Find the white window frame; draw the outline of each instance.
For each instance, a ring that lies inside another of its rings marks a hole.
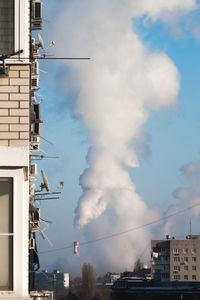
[[[13,235],[12,233],[13,239],[13,291],[0,291],[0,298],[8,294],[19,295],[28,295],[28,208],[29,204],[28,197],[28,181],[29,180],[25,181],[23,168],[17,169],[0,169],[0,177],[8,177],[13,178]]]
[[[0,177],[0,179],[12,179],[12,186],[11,191],[12,189],[12,195],[9,194],[10,190],[9,189],[8,195],[9,207],[11,203],[10,202],[10,196],[12,199],[12,226],[13,224],[13,178],[7,177]],[[9,228],[8,227],[8,231],[6,232],[0,232],[0,237],[5,236],[9,238],[10,237],[12,237],[12,239],[14,235],[13,231],[13,227],[12,230],[12,232],[9,232]],[[13,257],[12,260],[12,274],[10,274],[9,275],[9,280],[11,276],[12,275],[12,286],[13,284]],[[10,263],[10,257],[11,257],[9,253],[9,265]],[[9,216],[8,217],[10,221],[10,212],[9,213]],[[13,286],[12,289],[9,289],[9,291],[12,291],[13,290]],[[12,248],[13,246],[13,238],[12,240]],[[5,291],[2,289],[0,289],[0,291]],[[11,252],[13,253],[13,248]],[[9,266],[9,270],[10,272],[10,268]],[[9,281],[9,285],[10,287],[10,283]],[[10,208],[8,209],[10,210]],[[9,227],[11,226],[7,226]]]
[[[15,52],[23,49],[23,53],[18,55],[17,56],[12,58],[13,59],[6,60],[6,64],[11,64],[15,63],[20,64],[25,62],[29,62],[29,60],[24,58],[29,58],[30,54],[30,4],[30,0],[14,0],[14,50]]]
[[[180,248],[173,248],[173,253],[175,254],[179,254],[180,252]]]

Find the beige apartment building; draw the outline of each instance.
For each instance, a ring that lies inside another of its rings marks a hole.
[[[152,279],[156,280],[165,281],[200,281],[200,236],[188,235],[185,240],[176,240],[175,238],[163,240],[151,240],[151,273]]]
[[[30,174],[31,167],[30,160],[30,156],[33,151],[38,150],[39,138],[39,117],[37,121],[36,115],[38,115],[38,105],[33,92],[38,88],[38,66],[36,58],[32,53],[38,46],[31,37],[31,29],[41,29],[41,3],[37,0],[0,0],[0,259],[0,299],[26,300],[30,298],[29,287],[30,255],[30,251],[34,251],[34,243],[30,244],[30,239],[35,222],[30,217],[29,192],[31,184],[31,179],[35,177],[35,173]],[[33,237],[31,241],[34,242]]]

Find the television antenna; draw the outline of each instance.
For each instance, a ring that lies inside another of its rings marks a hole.
[[[8,68],[6,66],[6,59],[7,59],[13,56],[23,53],[23,50],[19,50],[19,51],[14,52],[10,54],[2,54],[0,57],[0,61],[2,61],[3,66],[4,67],[0,68],[0,76],[8,76]]]
[[[47,156],[40,154],[42,155],[36,154],[31,154],[30,157],[31,155],[31,160],[41,160],[45,158],[60,158],[57,156]]]
[[[55,45],[56,44],[55,41],[51,41],[48,47],[45,48],[43,39],[42,38],[40,34],[38,32],[37,34],[37,38],[39,43],[38,46],[42,48],[42,49],[46,51],[47,50],[51,47]]]
[[[40,228],[39,232],[43,239],[46,240],[47,240],[47,241],[52,248],[53,246],[53,245],[49,238],[48,238],[47,234],[43,233],[48,229],[49,225],[48,222],[40,218],[40,222],[41,220],[44,224],[46,226],[42,229]]]

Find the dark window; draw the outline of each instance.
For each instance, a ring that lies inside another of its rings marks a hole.
[[[196,262],[197,258],[196,260],[196,257],[192,257],[192,261],[195,262]]]
[[[6,54],[13,53],[14,51],[14,0],[1,0],[0,3],[0,55],[2,54]]]
[[[184,261],[188,262],[188,257],[184,257]]]
[[[161,277],[164,279],[169,279],[170,275],[169,273],[162,273]]]
[[[180,262],[180,257],[174,257],[174,262]]]
[[[188,266],[184,266],[184,270],[188,270]]]
[[[191,251],[192,254],[196,254],[197,250],[196,252],[196,248],[192,248]]]
[[[184,275],[184,280],[188,280],[188,275]]]
[[[196,275],[192,275],[192,280],[196,280]]]
[[[196,266],[192,266],[192,270],[196,270]]]

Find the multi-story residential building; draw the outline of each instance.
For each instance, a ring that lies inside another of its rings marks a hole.
[[[28,238],[29,194],[29,127],[30,83],[30,63],[28,59],[30,50],[30,0],[0,0],[0,58],[1,62],[0,69],[0,258],[0,298],[5,299],[12,297],[12,299],[29,299],[28,284]]]
[[[200,281],[200,236],[188,235],[185,240],[176,240],[175,238],[163,240],[151,240],[151,273],[152,279],[164,281]]]
[[[30,153],[38,149],[39,121],[38,114],[38,107],[34,95],[34,90],[38,88],[38,83],[37,62],[33,52],[38,46],[31,41],[31,29],[41,29],[41,3],[37,0],[0,0],[0,258],[0,299],[30,299],[29,294],[29,273],[30,269],[29,252],[29,240],[33,231],[34,223],[32,219],[36,215],[33,203],[29,213],[29,200],[30,180],[33,179],[34,174],[30,174]],[[31,251],[34,251],[34,243],[31,243]],[[34,190],[31,195],[34,199]]]
[[[48,290],[61,293],[62,292],[66,291],[69,287],[69,273],[63,273],[58,270],[55,270],[51,273],[46,270],[44,270],[40,272],[36,272],[35,277],[35,289],[38,290]]]

